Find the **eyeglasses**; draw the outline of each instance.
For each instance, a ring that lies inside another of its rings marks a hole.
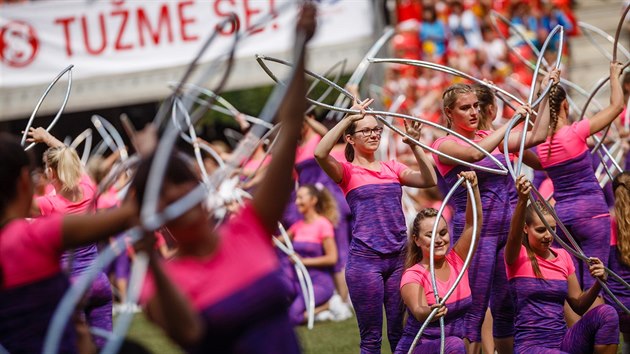
[[[361,133],[363,137],[368,137],[372,135],[373,133],[377,135],[377,136],[381,136],[383,129],[382,127],[379,127],[371,129],[366,129],[355,131],[355,134],[360,133]]]

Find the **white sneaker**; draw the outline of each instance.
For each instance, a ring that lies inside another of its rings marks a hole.
[[[353,316],[352,310],[348,304],[344,302],[338,294],[334,294],[329,301],[329,307],[331,312],[333,313],[334,317],[333,321],[343,321],[348,319]]]
[[[315,315],[315,321],[320,322],[329,321],[334,320],[335,317],[333,313],[329,310],[325,310],[321,312],[320,312]]]
[[[349,305],[348,305],[344,303],[340,311],[338,311],[333,320],[333,321],[337,322],[344,321],[353,317],[353,313]]]

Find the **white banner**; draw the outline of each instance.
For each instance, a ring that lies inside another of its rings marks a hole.
[[[201,62],[209,62],[220,53],[225,53],[231,44],[234,30],[242,30],[257,24],[266,17],[270,18],[237,48],[237,65],[253,62],[255,53],[272,55],[289,51],[294,35],[295,20],[299,2],[293,0],[57,0],[0,5],[0,103],[3,107],[0,119],[31,113],[23,108],[35,104],[37,99],[32,100],[64,67],[74,63],[73,79],[85,85],[117,77],[121,80],[138,75],[144,78],[151,73],[160,73],[164,77],[164,70],[183,67],[189,63],[214,29],[232,13],[237,14],[237,26],[228,25],[212,44]],[[318,33],[310,45],[320,56],[324,49],[344,51],[344,46],[365,48],[373,32],[371,0],[321,0],[319,6]],[[133,91],[125,94],[123,102],[140,102],[158,98],[156,94],[166,95],[166,81],[160,90],[155,90],[155,80],[146,80],[146,85],[134,85]],[[261,83],[251,77],[239,77],[240,73],[236,70],[233,88]],[[85,108],[85,101],[73,107],[76,96],[74,92],[68,109]],[[89,95],[101,95],[99,102],[107,101],[102,92],[82,93],[89,102]],[[17,107],[15,94],[21,90],[24,107]],[[240,70],[247,75],[251,75],[251,70]],[[34,91],[24,95],[24,88]],[[44,106],[43,111],[55,111]],[[99,106],[112,106],[113,102]]]

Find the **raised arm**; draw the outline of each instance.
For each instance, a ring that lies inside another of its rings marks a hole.
[[[65,146],[62,142],[57,139],[43,128],[42,127],[34,128],[29,128],[27,142],[44,143],[50,147],[61,147]]]
[[[624,101],[622,87],[619,78],[621,73],[622,65],[617,62],[611,62],[610,67],[610,86],[611,92],[610,101],[610,105],[605,108],[601,111],[589,118],[590,124],[590,135],[594,134],[600,131],[610,124],[619,116],[623,109]]]
[[[352,108],[353,109],[359,109],[363,113],[356,115],[350,115],[346,116],[327,133],[323,137],[315,149],[314,156],[318,163],[331,179],[337,183],[341,181],[343,174],[342,164],[329,154],[336,143],[343,135],[346,129],[352,124],[365,116],[365,110],[373,101],[373,99],[367,99],[361,102],[356,101]]]
[[[568,282],[568,287],[567,302],[573,310],[576,313],[581,316],[589,309],[600,293],[601,287],[599,282],[595,282],[588,290],[583,292],[577,279],[574,272],[567,278]],[[589,260],[589,270],[592,276],[606,282],[606,274],[603,263],[597,258],[590,257]]]
[[[276,229],[276,225],[282,214],[288,201],[293,184],[291,180],[297,145],[301,130],[306,104],[306,96],[304,72],[304,60],[306,49],[302,47],[301,56],[295,59],[295,63],[297,72],[289,84],[287,93],[278,112],[279,121],[283,124],[283,130],[276,143],[268,169],[253,198],[253,205],[262,222],[269,231]],[[297,23],[296,38],[302,31],[307,38],[303,45],[314,35],[316,24],[316,7],[310,3],[305,3]]]
[[[306,115],[305,121],[308,125],[314,132],[322,137],[326,135],[327,134],[329,130],[321,123],[311,116]]]
[[[513,215],[504,254],[506,264],[511,265],[516,261],[520,252],[522,235],[523,235],[523,229],[525,221],[525,216],[529,194],[531,190],[531,182],[526,179],[525,175],[521,175],[517,178],[516,185],[518,193],[518,200]]]
[[[204,331],[204,326],[202,320],[192,307],[190,303],[172,282],[164,272],[160,261],[153,251],[150,255],[149,266],[151,270],[156,289],[155,296],[148,301],[145,310],[150,320],[159,325],[177,343],[185,347],[193,345],[202,338]],[[152,233],[148,236],[155,239]]]
[[[446,140],[441,143],[438,148],[439,151],[446,154],[464,161],[473,163],[481,160],[486,157],[486,155],[472,146],[468,145],[462,145],[457,142],[450,140]],[[507,128],[507,123],[494,131],[477,143],[480,147],[486,151],[491,152],[500,144],[504,137],[505,132]],[[447,158],[440,156],[439,159],[441,163],[449,165],[457,165],[458,163]]]
[[[550,123],[550,118],[549,95],[546,95],[538,106],[537,116],[535,118],[533,114],[529,116],[534,122],[532,129],[526,133],[525,142],[525,149],[535,146],[545,141],[547,137]],[[522,130],[520,131],[514,131],[510,133],[508,143],[508,148],[510,152],[517,152],[519,149],[521,140]],[[545,76],[541,83],[541,87],[546,87],[550,81],[555,85],[559,83],[560,74],[560,70],[554,69]],[[527,106],[520,106],[516,113],[523,115],[531,112]],[[502,143],[499,148],[503,149]]]
[[[402,140],[409,145],[419,166],[419,170],[408,169],[404,171],[401,176],[401,181],[403,185],[419,188],[426,188],[435,186],[437,183],[437,177],[435,171],[431,162],[423,150],[407,137]],[[416,140],[420,140],[422,124],[418,122],[411,122],[409,125],[406,120],[404,121],[407,134]]]
[[[525,150],[523,156],[523,163],[535,170],[544,170],[540,162],[540,160],[536,153],[530,150]]]
[[[476,208],[477,213],[476,216],[473,214],[472,201],[469,196],[467,201],[465,226],[459,239],[453,247],[453,250],[459,255],[461,259],[465,259],[471,247],[473,247],[473,251],[474,253],[479,242],[481,231],[481,227],[483,220],[483,213],[478,186],[478,181],[475,172],[471,171],[464,171],[459,174],[460,177],[464,177],[471,185],[473,189]],[[473,227],[473,222],[475,217],[478,218],[475,243],[472,243]]]

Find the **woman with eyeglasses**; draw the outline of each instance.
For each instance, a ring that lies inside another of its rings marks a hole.
[[[513,208],[516,203],[517,198],[512,177],[477,170],[479,189],[484,215],[477,255],[473,258],[469,270],[470,285],[472,292],[472,306],[465,316],[464,331],[469,353],[481,353],[481,328],[489,302],[493,318],[493,334],[496,350],[500,353],[511,353],[514,333],[512,300],[509,295],[505,268],[501,262],[497,263],[497,259],[502,259]],[[443,94],[443,110],[448,128],[473,141],[505,164],[505,159],[502,151],[507,124],[494,131],[479,129],[482,119],[479,98],[473,87],[465,84],[455,84],[446,89]],[[450,134],[436,140],[432,145],[433,148],[447,155],[484,167],[496,168],[495,162],[456,136]],[[526,149],[543,142],[546,136],[549,119],[548,101],[546,97],[540,105],[537,116],[531,115],[536,124],[526,135],[525,145]],[[467,195],[465,188],[459,188],[453,195],[451,202],[455,210],[452,222],[455,243],[464,230]],[[439,172],[449,186],[455,185],[461,172],[471,169],[447,158],[434,154],[433,157]],[[509,136],[508,147],[511,152],[518,152],[522,132],[514,130]],[[559,71],[555,70],[543,79],[543,88],[549,80],[558,81]],[[521,114],[532,113],[530,107],[522,106],[516,110]]]
[[[315,157],[322,168],[342,188],[352,213],[352,238],[346,270],[346,278],[352,303],[356,312],[361,338],[361,353],[381,353],[382,309],[384,305],[388,324],[387,329],[391,350],[395,349],[402,335],[404,306],[400,295],[399,286],[403,270],[403,251],[406,241],[406,225],[401,203],[402,186],[424,188],[436,186],[436,175],[426,154],[409,139],[403,139],[411,148],[419,166],[417,171],[396,161],[378,161],[375,155],[379,145],[383,129],[374,116],[366,114],[365,110],[374,100],[367,99],[361,102],[356,101],[352,109],[361,110],[360,114],[346,116],[322,138],[315,150]],[[343,136],[346,140],[345,161],[339,161],[329,154],[338,139]],[[406,126],[408,135],[419,140],[421,125],[415,123]]]

